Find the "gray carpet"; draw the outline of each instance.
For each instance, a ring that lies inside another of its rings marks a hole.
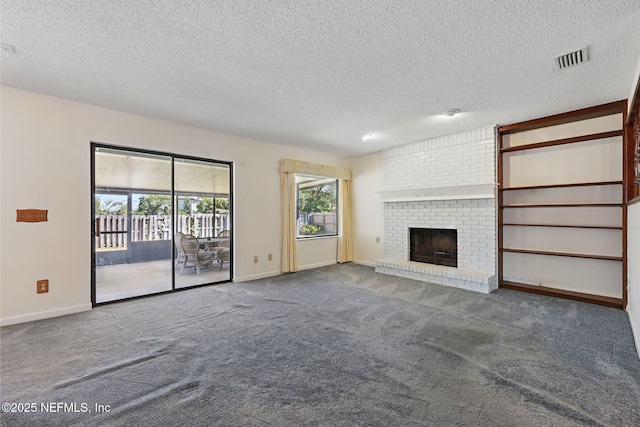
[[[377,274],[371,268],[354,265],[339,265],[245,283],[220,285],[100,307],[90,312],[2,328],[1,402],[36,403],[36,412],[0,414],[2,426],[448,426],[568,426],[589,425],[640,426],[640,365],[625,312],[604,307],[505,290],[486,295]],[[95,404],[109,405],[109,412],[95,413]],[[43,412],[42,403],[56,409],[61,412]]]

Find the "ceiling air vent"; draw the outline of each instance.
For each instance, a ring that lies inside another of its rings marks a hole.
[[[581,49],[559,56],[555,58],[555,63],[558,69],[563,69],[577,65],[589,61],[588,46]]]

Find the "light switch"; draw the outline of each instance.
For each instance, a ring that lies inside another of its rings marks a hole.
[[[48,210],[32,209],[17,209],[17,222],[41,222],[48,221],[47,217],[48,215]]]

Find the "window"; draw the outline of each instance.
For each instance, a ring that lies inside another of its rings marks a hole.
[[[299,175],[296,177],[297,197],[297,238],[305,238],[321,236],[337,236],[337,206],[338,180],[333,178]]]

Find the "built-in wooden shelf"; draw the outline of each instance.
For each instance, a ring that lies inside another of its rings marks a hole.
[[[617,131],[612,131],[567,138],[548,141],[528,144],[511,147],[505,147],[500,149],[501,153],[509,152],[526,150],[542,148],[567,144],[579,142],[583,142],[620,136],[624,134],[624,130],[615,130]]]
[[[516,204],[502,205],[502,208],[527,208],[531,207],[538,208],[561,207],[623,207],[622,203],[549,203],[545,204],[531,203],[525,203],[523,204]]]
[[[503,226],[512,226],[535,227],[551,227],[566,228],[589,229],[597,229],[618,230],[623,230],[623,226],[601,226],[579,225],[568,225],[546,224],[535,224],[513,223],[503,223]]]
[[[579,258],[592,259],[612,261],[623,261],[623,257],[616,256],[596,255],[590,254],[570,253],[564,252],[544,251],[521,249],[503,248],[499,250],[503,252],[531,254],[542,255],[557,256]]]
[[[624,303],[623,299],[576,292],[554,288],[539,286],[535,286],[509,281],[499,281],[499,287],[503,288],[538,294],[557,297],[565,299],[573,300],[601,305],[615,308],[624,309]]]
[[[540,189],[563,188],[577,187],[594,186],[621,185],[624,183],[621,181],[605,181],[601,182],[590,182],[582,183],[560,184],[542,185],[502,188],[501,191],[510,191],[525,190]]]
[[[614,114],[618,114],[626,109],[626,101],[621,100],[573,111],[526,121],[508,125],[500,126],[499,131],[499,135],[506,135],[536,129],[569,123]]]
[[[627,118],[627,104],[625,100],[499,127],[498,132],[498,238],[498,281],[499,287],[622,308],[627,304],[627,217],[625,204],[630,198],[626,196],[631,181],[628,173],[611,176],[602,169],[590,174],[573,174],[550,170],[543,175],[517,173],[530,168],[538,170],[545,167],[543,163],[545,156],[553,156],[557,153],[555,147],[576,150],[577,155],[587,155],[590,162],[598,163],[598,148],[614,153],[621,139],[623,147],[631,135],[630,126],[617,126],[612,120],[593,122],[599,129],[580,126],[582,121],[620,114],[624,124]],[[547,272],[545,282],[541,284],[536,269],[542,269],[562,260],[554,257],[581,259],[585,266],[596,269],[621,267],[620,295],[609,283],[597,283],[596,277],[588,277],[589,285],[583,285],[577,275],[574,281],[568,271]],[[597,255],[587,253],[557,252],[555,243],[571,237],[572,229],[578,233],[582,230],[611,230],[600,233],[582,233],[593,249],[575,247],[579,251],[590,251],[598,253],[621,253],[621,256]],[[570,213],[578,214],[592,207],[592,213],[601,213],[612,220],[587,219],[581,220],[589,225],[564,225],[572,222]],[[550,129],[547,137],[540,133],[537,140],[522,141],[506,140],[506,136],[539,129]],[[526,238],[530,233],[521,236],[518,232],[544,232],[542,228],[527,229],[523,227],[549,227],[537,246],[542,250],[522,249],[529,247]],[[524,208],[520,213],[539,213],[528,209],[549,208],[545,217],[515,218],[505,221],[514,211],[505,210]],[[517,263],[505,270],[505,256],[509,253],[522,254],[522,261],[535,268],[522,269]],[[571,284],[570,288],[578,291],[583,289],[607,295],[596,295],[560,289],[555,285],[567,282]],[[553,127],[570,123],[577,126],[563,129],[568,133],[554,133]],[[505,247],[505,233],[515,240],[509,242],[510,247]],[[569,163],[568,168],[583,168],[580,163]],[[623,159],[624,164],[631,168],[628,153]],[[560,189],[546,193],[537,190]],[[590,134],[580,135],[577,129]],[[583,178],[584,182],[569,182]],[[617,225],[592,225],[600,223]],[[545,193],[551,197],[541,198]]]

